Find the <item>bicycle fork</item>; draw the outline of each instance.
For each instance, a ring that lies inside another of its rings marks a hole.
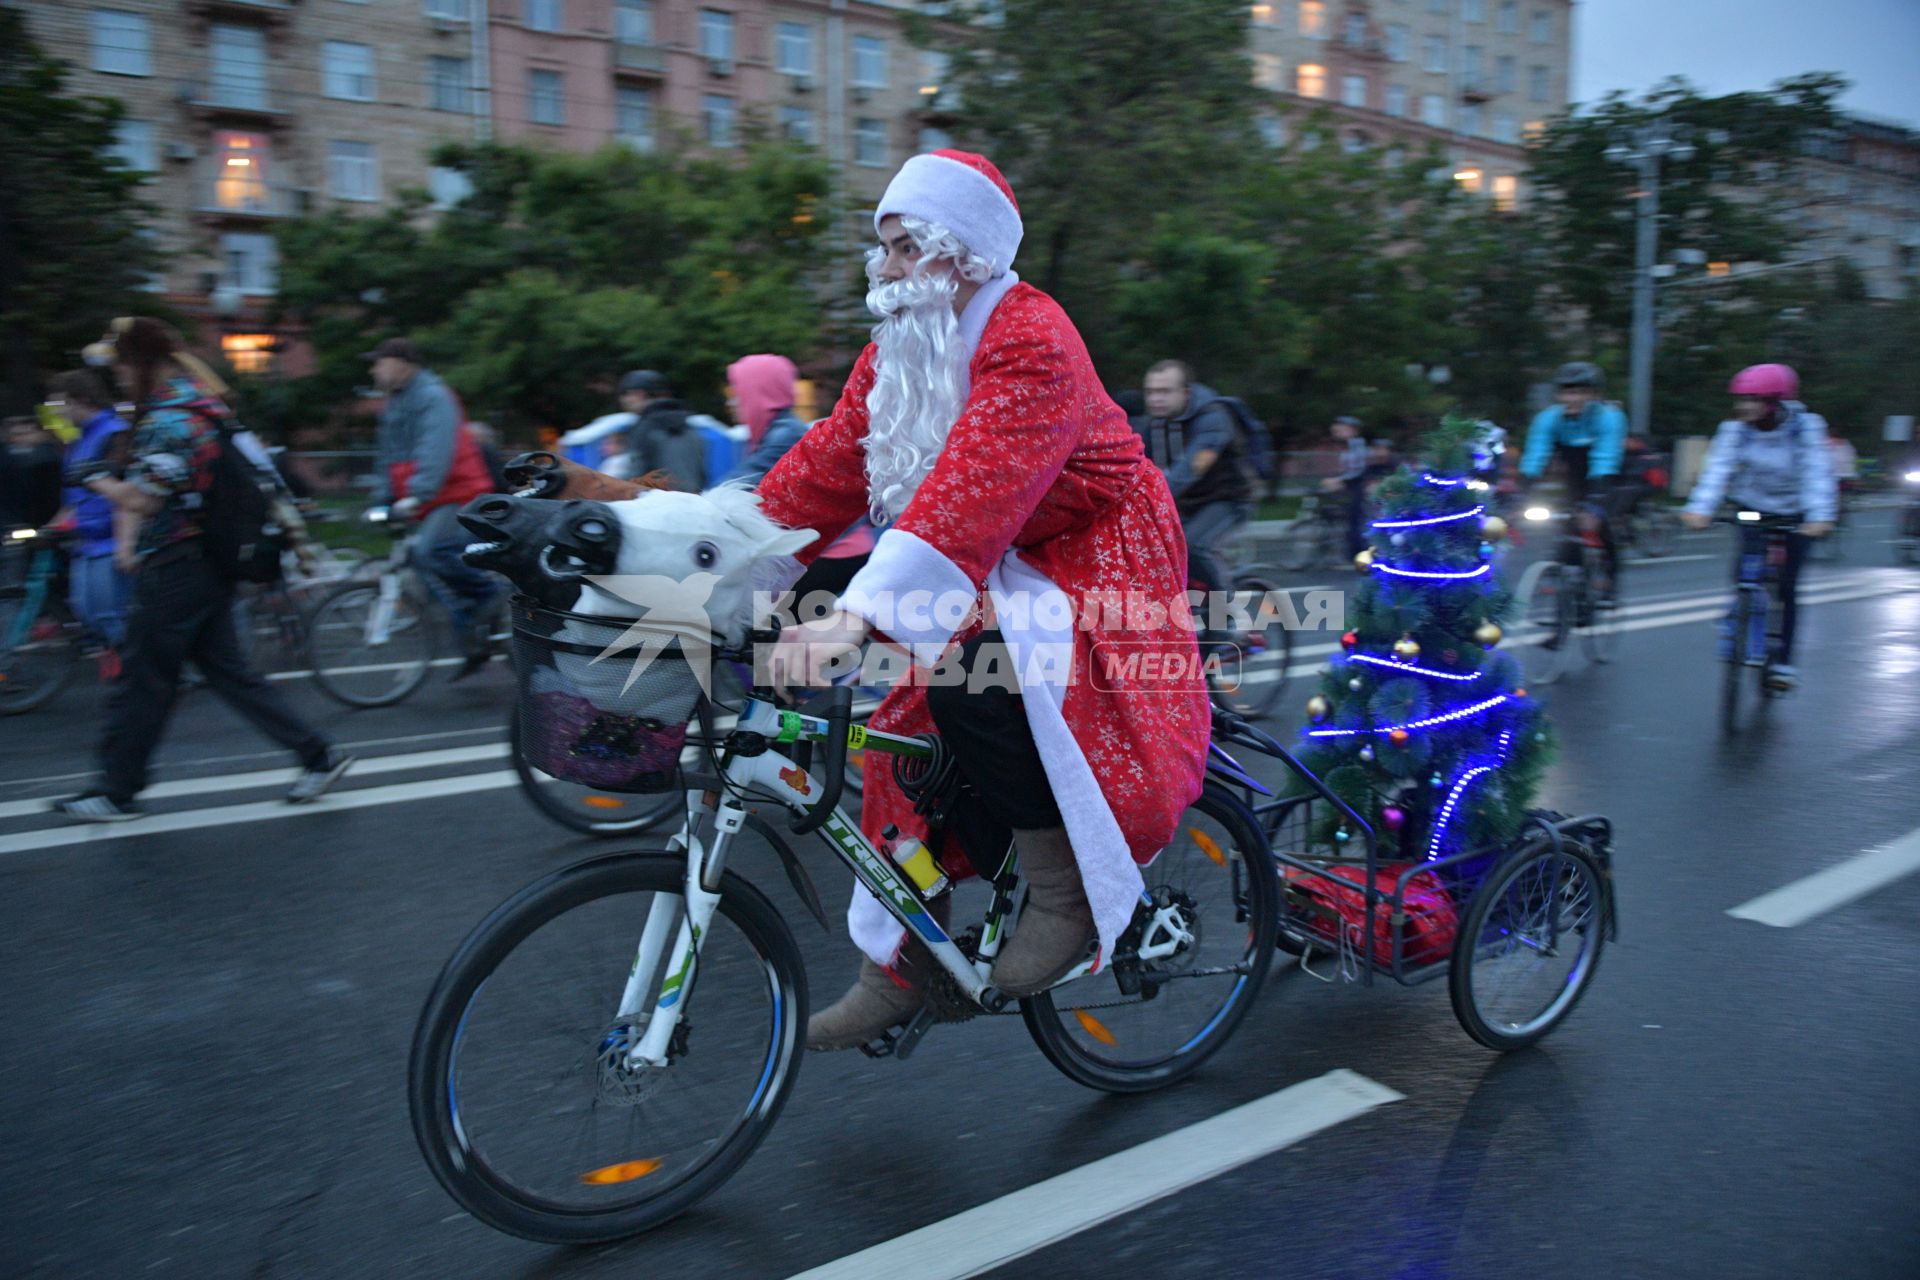
[[[647,1013],[645,1031],[626,1056],[629,1067],[666,1067],[673,1037],[690,996],[696,975],[699,950],[721,897],[717,889],[708,890],[706,880],[717,886],[726,848],[745,813],[736,806],[723,807],[710,851],[691,829],[675,840],[687,850],[687,870],[682,894],[657,894],[650,907],[617,1014],[623,1019],[640,1016],[658,975],[665,973],[651,1011]],[[675,935],[670,950],[666,942],[670,931]]]

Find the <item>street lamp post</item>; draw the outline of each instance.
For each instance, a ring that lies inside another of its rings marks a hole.
[[[1636,258],[1632,324],[1629,414],[1632,432],[1645,438],[1649,428],[1655,336],[1654,299],[1658,233],[1660,166],[1663,159],[1688,160],[1693,154],[1693,146],[1676,138],[1665,124],[1653,124],[1633,131],[1631,144],[1615,143],[1603,153],[1609,161],[1633,165],[1638,181],[1636,205]]]

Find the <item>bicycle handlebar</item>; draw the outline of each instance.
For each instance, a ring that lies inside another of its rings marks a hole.
[[[791,821],[790,828],[795,834],[810,834],[823,826],[837,807],[843,791],[848,734],[852,721],[851,713],[853,690],[849,684],[829,687],[824,696],[827,703],[826,718],[828,729],[824,742],[825,781],[821,797],[804,815]]]

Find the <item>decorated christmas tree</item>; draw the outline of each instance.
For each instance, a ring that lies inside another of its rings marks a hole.
[[[1310,703],[1301,760],[1377,830],[1383,858],[1421,861],[1509,840],[1518,833],[1552,752],[1550,728],[1540,706],[1526,695],[1519,661],[1499,648],[1512,594],[1502,586],[1495,563],[1505,546],[1505,523],[1485,510],[1490,489],[1474,475],[1489,463],[1479,424],[1451,416],[1424,441],[1423,460],[1381,482],[1369,549],[1355,560],[1363,580],[1349,596],[1348,631]],[[1314,843],[1360,851],[1359,833],[1331,810],[1318,816]]]

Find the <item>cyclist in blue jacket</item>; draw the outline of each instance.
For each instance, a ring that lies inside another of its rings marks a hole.
[[[1597,595],[1604,604],[1618,595],[1619,565],[1610,516],[1611,497],[1619,479],[1628,423],[1618,405],[1600,399],[1605,383],[1603,371],[1590,362],[1570,362],[1558,368],[1555,378],[1557,403],[1539,412],[1530,426],[1519,470],[1523,486],[1539,478],[1556,456],[1564,461],[1571,504],[1578,510],[1581,532],[1598,532],[1603,545],[1606,581],[1596,586]],[[1561,549],[1562,560],[1570,562],[1577,554],[1577,546],[1570,541]]]

